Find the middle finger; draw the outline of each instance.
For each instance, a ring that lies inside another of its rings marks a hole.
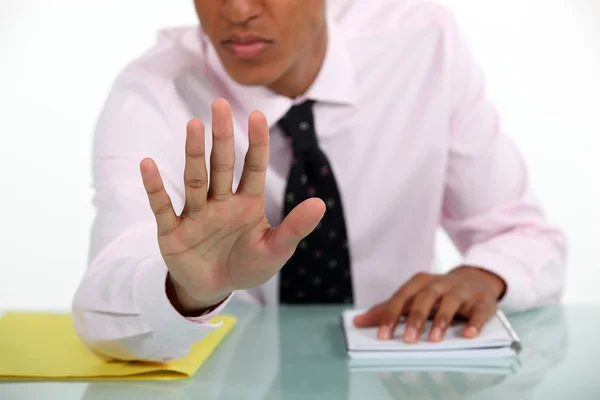
[[[433,307],[439,298],[443,293],[435,286],[429,285],[424,288],[415,296],[411,310],[409,312],[403,337],[403,340],[408,343],[412,343],[417,342],[423,331],[425,324],[431,313]]]
[[[219,99],[213,102],[212,109],[213,119],[212,123],[213,131],[213,142],[210,161],[210,180],[209,197],[215,200],[227,200],[232,194],[233,175],[235,158],[232,112],[229,103],[223,99]]]
[[[460,296],[456,291],[453,291],[448,293],[442,298],[440,306],[433,322],[431,331],[429,336],[429,340],[434,342],[441,341],[444,337],[448,328],[453,320],[460,307],[462,306],[463,302]]]

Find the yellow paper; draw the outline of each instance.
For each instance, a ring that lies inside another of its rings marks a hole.
[[[168,380],[183,379],[192,376],[209,357],[236,323],[236,318],[232,316],[217,316],[210,322],[215,323],[222,322],[221,326],[204,337],[201,341],[194,344],[188,356],[168,363],[153,363],[106,361],[92,352],[83,344],[74,331],[70,314],[31,313],[6,313],[0,320],[0,379],[55,380],[120,380],[124,379],[135,380]]]

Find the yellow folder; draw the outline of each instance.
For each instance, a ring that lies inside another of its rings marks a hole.
[[[167,363],[124,362],[120,361],[107,361],[94,354],[80,340],[73,329],[71,314],[24,313],[8,313],[0,318],[0,379],[19,380],[123,380],[173,380],[191,377],[209,357],[236,323],[236,317],[224,315],[216,317],[210,322],[215,323],[222,322],[221,326],[210,333],[192,347],[190,354],[184,358]]]

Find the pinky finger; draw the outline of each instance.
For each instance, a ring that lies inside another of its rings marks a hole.
[[[487,301],[478,304],[473,307],[471,316],[467,325],[464,332],[464,336],[468,338],[474,338],[478,336],[481,331],[483,327],[494,314],[496,311],[496,303],[493,301]]]
[[[144,186],[149,200],[150,206],[157,222],[159,236],[164,236],[171,232],[177,224],[178,218],[173,208],[171,200],[164,187],[164,185],[157,166],[152,159],[146,158],[141,162],[140,167]]]

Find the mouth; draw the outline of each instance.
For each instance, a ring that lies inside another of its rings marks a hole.
[[[273,43],[273,41],[262,38],[263,37],[248,35],[243,36],[241,35],[235,35],[228,39],[221,42],[222,46],[230,53],[237,58],[244,59],[252,59],[261,56]]]

